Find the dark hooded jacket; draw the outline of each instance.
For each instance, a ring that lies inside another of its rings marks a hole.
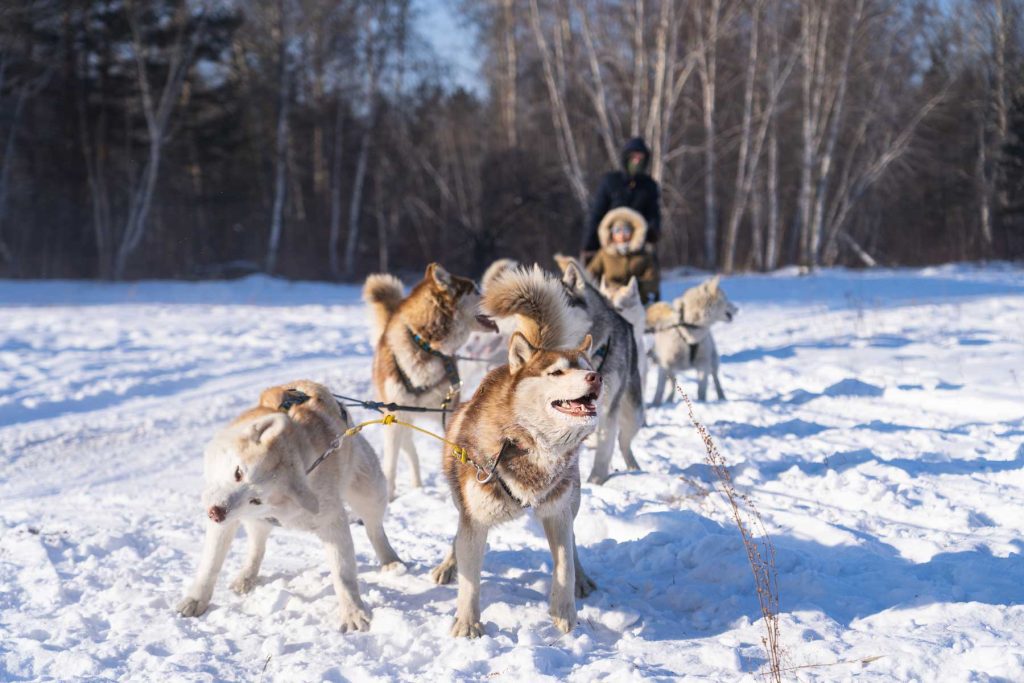
[[[645,154],[649,163],[650,151],[642,138],[637,137],[628,141],[623,148],[621,158],[622,170],[610,172],[604,175],[592,204],[582,249],[585,252],[597,252],[600,248],[598,229],[602,219],[609,210],[620,207],[632,208],[641,214],[647,222],[648,227],[646,240],[650,243],[656,242],[660,235],[659,185],[646,173],[642,171],[632,178],[627,171],[627,160],[630,153],[639,151]]]

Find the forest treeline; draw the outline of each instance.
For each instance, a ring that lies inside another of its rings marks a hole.
[[[472,275],[499,256],[531,261],[578,250],[591,194],[605,171],[619,166],[621,143],[642,134],[651,148],[650,173],[661,183],[662,235],[658,248],[663,268],[686,264],[728,272],[788,265],[910,265],[968,259],[1020,258],[1024,248],[1024,0],[462,0],[452,9],[478,38],[482,86],[459,89],[439,63],[410,0],[0,0],[0,277],[216,277],[261,271],[289,277],[355,279],[375,270],[410,271],[433,259]]]

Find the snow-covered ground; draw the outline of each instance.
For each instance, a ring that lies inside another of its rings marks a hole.
[[[651,410],[634,447],[644,473],[614,476],[605,487],[586,486],[576,528],[583,562],[601,589],[580,604],[580,627],[560,636],[546,615],[551,559],[540,526],[528,517],[491,533],[481,596],[487,637],[472,641],[449,638],[456,588],[433,586],[427,573],[446,551],[457,520],[438,471],[439,449],[429,440],[418,441],[428,477],[424,490],[409,491],[406,468],[386,525],[394,546],[411,567],[404,576],[379,573],[362,529],[354,528],[363,598],[374,611],[369,633],[341,635],[333,626],[336,604],[318,543],[311,537],[281,530],[271,537],[260,585],[246,598],[229,592],[227,578],[241,565],[242,538],[236,542],[208,613],[199,619],[178,618],[172,610],[195,568],[202,531],[201,450],[208,437],[270,384],[308,376],[347,394],[368,395],[371,351],[357,288],[252,278],[237,282],[121,284],[0,282],[0,680],[445,680],[752,679],[763,669],[762,626],[745,553],[693,431],[679,405]],[[742,310],[736,322],[716,329],[729,401],[696,408],[732,465],[737,486],[757,503],[776,545],[786,663],[793,667],[881,657],[868,663],[794,669],[786,676],[802,680],[1024,680],[1024,270],[958,266],[924,270],[735,277],[723,285]],[[669,281],[672,295],[696,280]],[[378,446],[380,433],[364,432]]]

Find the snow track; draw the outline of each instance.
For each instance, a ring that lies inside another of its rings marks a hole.
[[[428,573],[447,549],[457,520],[438,472],[438,447],[416,437],[427,478],[423,491],[409,491],[406,463],[400,463],[399,495],[385,523],[393,544],[411,569],[401,576],[379,573],[361,527],[353,526],[363,598],[374,612],[370,633],[342,635],[334,628],[336,604],[317,540],[285,530],[272,534],[258,588],[241,598],[226,586],[241,564],[242,533],[229,557],[208,613],[198,619],[179,618],[172,609],[195,570],[202,533],[201,450],[211,434],[271,384],[307,376],[350,395],[368,395],[370,357],[364,312],[355,287],[286,283],[257,277],[231,283],[105,285],[59,282],[0,282],[0,680],[522,680],[680,678],[723,680],[755,678],[765,664],[756,598],[742,545],[681,406],[651,409],[633,449],[645,472],[615,475],[603,488],[586,485],[576,529],[583,562],[600,589],[580,604],[580,626],[561,636],[546,615],[551,563],[542,529],[529,517],[491,532],[481,599],[487,636],[474,642],[449,638],[456,588],[432,585]],[[728,401],[696,407],[732,467],[736,485],[757,503],[777,547],[786,664],[794,667],[882,656],[871,663],[797,669],[790,675],[801,680],[1024,680],[1024,272],[959,266],[924,270],[736,277],[722,284],[741,309],[737,322],[716,328]],[[671,280],[670,295],[694,281]],[[364,432],[379,447],[379,432]]]

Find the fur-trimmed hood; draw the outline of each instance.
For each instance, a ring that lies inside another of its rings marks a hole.
[[[620,222],[627,222],[633,227],[633,233],[629,243],[629,253],[635,253],[643,250],[646,240],[648,226],[646,221],[640,213],[628,207],[620,207],[611,210],[605,214],[598,227],[599,242],[602,249],[615,251],[611,241],[611,230],[613,225]]]

